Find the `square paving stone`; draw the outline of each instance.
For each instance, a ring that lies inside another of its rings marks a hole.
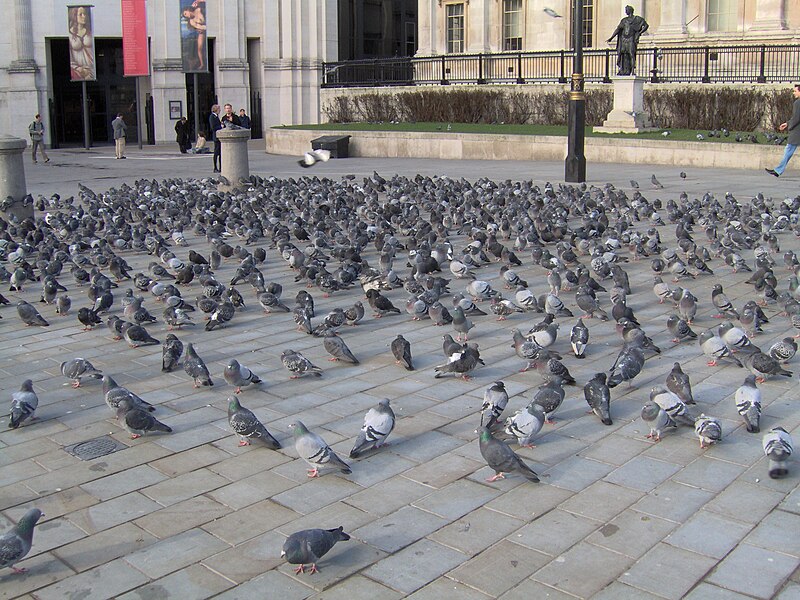
[[[597,481],[565,501],[559,507],[560,509],[603,522],[608,521],[630,506],[643,496],[642,492],[604,481]],[[598,498],[602,498],[602,502],[598,502]]]
[[[497,511],[529,522],[548,512],[572,496],[573,492],[553,486],[536,484],[527,484],[519,486],[489,502],[487,507]]]
[[[671,599],[680,599],[716,564],[717,560],[662,543],[656,546],[619,578],[621,582],[646,591]]]
[[[350,577],[338,584],[329,588],[322,592],[311,597],[311,600],[399,600],[403,595],[363,576],[358,575]]]
[[[64,518],[58,518],[43,522],[39,522],[35,528],[36,536],[36,542],[27,556],[34,556],[41,553],[46,552],[86,537],[86,533]]]
[[[215,597],[218,600],[250,600],[264,597],[265,590],[269,590],[270,597],[278,598],[282,600],[302,600],[311,596],[315,591],[311,588],[306,586],[276,570],[272,570],[235,587]]]
[[[785,586],[781,592],[777,595],[776,600],[797,600],[797,598],[800,598],[800,584],[791,582]]]
[[[610,464],[620,466],[650,447],[648,442],[627,437],[614,433],[596,442],[581,452],[582,456]]]
[[[29,592],[49,586],[54,583],[74,575],[74,571],[51,554],[45,553],[24,560],[14,565],[20,568],[26,568],[26,573],[22,575],[13,574],[10,570],[0,577],[0,598],[7,600],[14,598],[22,598],[26,600],[34,597],[25,595]]]
[[[234,586],[235,584],[197,563],[170,575],[147,584],[119,597],[119,600],[143,600],[147,598],[191,598],[195,600],[204,600],[222,592]]]
[[[706,581],[727,589],[760,598],[771,598],[778,592],[800,563],[796,557],[789,556],[754,546],[747,543],[742,543],[722,561]],[[758,577],[753,577],[751,573],[758,573]]]
[[[124,557],[124,560],[132,565],[152,579],[156,579],[192,564],[219,552],[228,547],[226,543],[199,529],[193,529],[168,538]]]
[[[403,457],[418,463],[423,463],[444,455],[448,452],[463,445],[463,440],[435,431],[427,431],[408,438],[398,423],[398,432],[404,436],[401,440],[392,442],[391,451]]]
[[[276,530],[288,536],[295,531],[320,527],[327,528],[342,526],[347,533],[375,520],[375,516],[343,502],[339,501],[310,514],[301,516],[296,519],[280,525]]]
[[[501,539],[522,527],[525,523],[518,519],[498,512],[485,507],[481,507],[447,526],[429,535],[430,539],[456,549],[469,555],[473,555],[487,548]]]
[[[100,500],[107,500],[111,498],[129,493],[165,480],[167,476],[148,465],[142,465],[96,480],[83,484],[81,488]]]
[[[272,500],[299,513],[306,514],[313,512],[327,505],[348,497],[361,490],[360,486],[353,483],[336,473],[330,473],[309,481],[306,476],[306,482],[273,496]]]
[[[546,555],[511,542],[504,540],[475,556],[452,571],[448,573],[448,577],[477,589],[492,597],[496,597],[509,589],[549,562],[550,558]]]
[[[104,563],[129,554],[157,542],[156,538],[132,523],[125,523],[116,527],[108,529],[61,547],[54,551],[55,555],[75,571],[82,572],[100,565]]]
[[[647,492],[653,489],[680,470],[680,466],[675,464],[661,461],[642,456],[634,458],[605,477],[606,481],[642,491]]]
[[[634,588],[615,581],[596,594],[592,596],[592,600],[657,600],[662,598],[662,596],[647,593],[639,589]]]
[[[60,600],[79,597],[86,600],[103,600],[116,597],[131,589],[147,583],[149,578],[119,558],[84,573],[70,577],[46,588],[36,591],[36,598],[43,600]]]
[[[732,483],[724,490],[718,494],[705,505],[706,509],[743,522],[754,524],[760,522],[784,497],[783,493],[767,488],[737,480]]]
[[[418,589],[467,560],[467,556],[459,552],[427,539],[423,539],[391,555],[368,568],[364,574],[382,584],[399,591],[409,594]]]
[[[248,506],[262,499],[271,497],[297,485],[295,482],[279,475],[273,471],[263,473],[259,473],[208,492],[208,496],[221,503],[235,510]]]
[[[427,485],[437,488],[442,488],[455,481],[470,474],[484,466],[479,462],[449,453],[443,456],[435,458],[403,473],[403,477]]]
[[[38,497],[32,502],[28,502],[9,508],[6,512],[14,521],[18,521],[30,508],[38,508],[46,514],[42,523],[97,504],[99,500],[78,487],[74,487],[42,497]],[[11,494],[7,494],[7,490],[0,489],[0,498],[11,497]],[[19,488],[28,489],[23,486],[15,486]]]
[[[549,484],[578,492],[606,476],[614,467],[605,463],[577,456],[573,456],[548,469],[545,475]]]
[[[443,518],[410,506],[407,506],[351,532],[351,535],[387,552],[394,552],[422,538],[446,525],[449,521]]]
[[[270,500],[265,500],[229,514],[205,525],[203,529],[233,545],[238,544],[246,540],[261,534],[300,516],[300,514]]]
[[[246,582],[286,562],[280,555],[283,544],[286,538],[276,531],[272,530],[226,550],[222,552],[203,559],[201,563],[216,572],[221,573],[227,578],[239,584]]]
[[[459,480],[444,487],[414,502],[413,506],[435,514],[449,520],[456,519],[485,504],[500,494],[498,490],[467,480]]]
[[[745,543],[769,550],[778,550],[783,554],[787,554],[796,558],[800,556],[800,535],[794,535],[788,532],[795,532],[800,534],[800,515],[778,510],[770,513],[755,527],[745,539]]]
[[[562,510],[558,509],[548,512],[509,536],[512,541],[550,555],[555,556],[565,551],[586,537],[601,525],[597,522]]]
[[[533,579],[579,597],[589,597],[602,589],[626,570],[634,560],[624,556],[585,542],[581,542],[554,560],[534,574]],[[587,573],[592,573],[592,577],[587,577]]]
[[[490,597],[484,594],[479,591],[464,585],[446,577],[439,577],[424,587],[418,590],[412,594],[404,597],[408,600],[440,600],[444,598],[457,598],[460,600],[488,600]]]
[[[529,600],[533,599],[560,600],[575,600],[576,597],[561,591],[530,578],[523,581],[510,590],[500,596],[497,600]]]
[[[389,514],[433,492],[434,488],[400,477],[380,482],[365,490],[352,495],[343,501],[371,514],[382,516]]]
[[[780,506],[781,510],[787,511],[796,514],[800,514],[800,487],[794,489],[781,503]]]
[[[701,510],[664,540],[668,544],[718,559],[724,558],[747,534],[751,530],[750,526],[706,510]]]
[[[161,509],[134,521],[139,526],[156,536],[163,539],[216,520],[223,517],[232,512],[231,509],[205,496],[197,496]]]
[[[677,522],[684,522],[714,497],[711,492],[690,486],[669,481],[665,481],[633,505],[636,510]]]
[[[228,480],[206,469],[201,468],[158,483],[142,490],[143,494],[165,507],[182,501],[228,484]]]
[[[746,600],[753,597],[747,596],[703,582],[695,587],[690,593],[685,596],[684,600]]]
[[[138,518],[162,508],[159,504],[147,498],[138,492],[133,492],[67,515],[68,519],[89,534],[95,533]]]
[[[629,508],[587,537],[587,542],[612,550],[633,558],[638,558],[645,554],[649,549],[659,542],[671,531],[676,527],[676,523],[633,510]]]
[[[745,471],[745,467],[732,463],[703,456],[694,461],[674,476],[672,480],[718,493]]]
[[[210,445],[203,445],[185,451],[176,453],[152,462],[151,466],[169,477],[173,477],[211,465],[217,465],[221,462],[231,458],[230,454]]]

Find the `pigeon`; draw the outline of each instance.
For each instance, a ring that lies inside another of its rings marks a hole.
[[[608,374],[608,384],[609,388],[613,388],[625,381],[631,382],[641,371],[644,365],[645,357],[642,349],[638,346],[630,346],[623,349],[618,356],[616,362],[612,367]]]
[[[721,337],[720,337],[712,330],[710,329],[699,335],[698,342],[704,354],[709,357],[708,366],[716,366],[720,359],[725,359],[734,362],[737,366],[742,367],[742,364],[732,353]]]
[[[788,460],[793,452],[793,441],[791,435],[782,427],[778,426],[765,433],[762,439],[762,443],[764,451],[769,460],[769,476],[774,479],[783,478],[788,474]]]
[[[413,371],[414,369],[412,362],[411,349],[410,343],[401,335],[398,335],[391,343],[391,351],[396,360],[397,364],[403,365],[406,370]]]
[[[739,314],[725,294],[722,285],[716,284],[712,291],[712,303],[719,313],[712,316],[715,318],[720,318],[739,319]]]
[[[651,388],[649,400],[655,403],[665,410],[672,420],[677,424],[681,424],[691,426],[695,424],[695,419],[690,415],[684,402],[675,394],[670,391],[665,387],[660,385]]]
[[[695,432],[699,439],[701,449],[704,449],[718,442],[722,439],[722,433],[721,424],[718,419],[701,414],[695,422],[694,426]]]
[[[56,313],[62,316],[66,316],[71,308],[71,299],[66,295],[59,295],[56,300]]]
[[[180,358],[183,352],[183,344],[175,335],[171,333],[167,335],[162,347],[162,372],[170,372],[177,367]]]
[[[688,376],[682,370],[680,363],[675,362],[671,371],[666,378],[666,385],[667,389],[678,396],[685,404],[690,405],[696,404],[692,394],[691,384]]]
[[[793,372],[783,369],[777,361],[768,355],[760,351],[756,350],[749,352],[743,353],[741,360],[742,365],[749,370],[752,374],[756,376],[756,382],[763,383],[771,375],[780,375],[788,377],[793,377]]]
[[[498,294],[487,281],[479,280],[475,280],[466,285],[466,292],[476,301],[482,301],[487,300]]]
[[[288,349],[282,352],[281,359],[283,366],[292,373],[290,379],[296,379],[306,374],[310,374],[316,377],[322,377],[322,370],[306,358],[301,353]]]
[[[362,319],[364,315],[364,309],[363,305],[360,301],[356,301],[353,306],[345,311],[345,323],[350,326],[356,326]]]
[[[757,349],[752,343],[746,334],[744,330],[734,326],[729,320],[719,325],[718,330],[718,334],[733,353],[736,348],[741,349],[755,350]]]
[[[501,296],[495,296],[491,298],[490,305],[490,310],[499,317],[496,321],[501,321],[506,320],[509,315],[516,313],[520,313],[524,312],[523,309],[517,306],[510,301],[502,298]]]
[[[745,378],[743,384],[736,391],[734,397],[737,410],[742,418],[749,433],[760,433],[761,398],[761,393],[756,384],[756,379],[755,375],[750,375]]]
[[[363,424],[361,430],[348,457],[355,459],[366,451],[379,448],[386,444],[385,440],[394,429],[396,418],[388,399],[383,399],[374,407],[369,409],[365,415]]]
[[[524,372],[530,369],[539,355],[539,353],[542,348],[539,344],[532,340],[525,338],[518,329],[514,328],[512,331],[513,341],[512,346],[519,357],[527,362],[525,367],[520,372]]]
[[[153,412],[157,409],[126,388],[119,386],[111,376],[103,375],[103,393],[105,402],[112,410],[116,411],[121,401],[125,399],[131,401],[131,406],[146,411]]]
[[[313,166],[319,162],[327,162],[331,157],[331,151],[326,149],[317,149],[305,153],[301,159],[297,161],[300,166],[304,168],[308,168]]]
[[[648,424],[650,431],[646,438],[652,439],[656,442],[660,441],[662,432],[667,428],[674,428],[678,427],[674,420],[668,415],[666,411],[653,401],[648,401],[643,407],[641,413],[642,420]]]
[[[480,427],[486,426],[491,429],[498,421],[503,411],[507,405],[509,397],[503,381],[497,381],[484,391],[484,398],[481,410],[481,418]]]
[[[130,323],[124,323],[123,337],[130,347],[135,348],[148,345],[159,345],[161,342],[157,339],[151,336],[143,326]]]
[[[367,298],[370,305],[373,309],[375,318],[380,318],[391,313],[400,314],[400,310],[393,305],[389,299],[382,295],[378,289],[371,289],[366,292]]]
[[[319,477],[319,465],[330,465],[338,469],[345,474],[353,473],[351,469],[324,441],[321,437],[314,433],[309,431],[301,421],[294,421],[289,427],[295,438],[295,448],[301,458],[313,467],[307,471],[308,477]]]
[[[340,361],[348,362],[352,364],[359,364],[358,360],[352,353],[342,338],[332,332],[328,332],[324,337],[323,344],[325,349],[331,356],[330,361]]]
[[[453,319],[453,327],[457,334],[457,339],[460,341],[463,335],[464,341],[468,340],[469,331],[473,328],[474,324],[470,319],[466,317],[463,310],[459,307],[455,307],[452,313]]]
[[[119,401],[116,412],[117,419],[130,434],[131,439],[136,439],[149,432],[162,432],[171,433],[173,429],[159,421],[148,412],[136,406],[131,398],[124,398]]]
[[[652,186],[656,189],[663,189],[664,186],[660,183],[655,174],[652,174],[651,178],[651,182]]]
[[[239,446],[245,446],[250,445],[250,439],[255,439],[261,442],[271,449],[276,450],[281,448],[281,444],[273,437],[255,415],[249,410],[241,406],[236,396],[230,396],[228,399],[228,419],[230,427],[240,437]]]
[[[563,402],[565,396],[565,392],[560,378],[554,378],[542,385],[537,389],[532,402],[539,405],[543,410],[545,417],[545,423],[549,424],[553,424],[554,420],[553,416]]]
[[[581,359],[585,358],[585,353],[589,338],[589,330],[580,317],[577,322],[570,331],[570,341],[571,347],[576,358]]]
[[[10,567],[17,574],[25,573],[27,569],[14,567],[31,551],[34,530],[35,526],[41,517],[45,516],[43,512],[36,508],[32,508],[23,515],[15,526],[0,536],[0,568]]]
[[[350,536],[343,531],[343,526],[335,529],[326,530],[322,529],[311,529],[299,531],[292,534],[285,541],[280,556],[286,559],[288,563],[298,565],[295,569],[295,574],[305,573],[305,565],[310,564],[309,574],[320,572],[316,564],[326,553],[330,551],[337,542],[350,540]]]
[[[529,481],[534,482],[540,481],[536,473],[525,464],[515,452],[504,442],[493,437],[489,429],[485,426],[480,429],[479,445],[481,454],[489,467],[495,471],[495,475],[485,480],[490,483],[504,478],[506,473],[518,472]]]
[[[787,364],[796,354],[798,346],[792,337],[786,337],[771,346],[768,352],[769,356],[781,364]]]
[[[197,354],[192,343],[186,344],[186,353],[183,365],[184,370],[193,380],[193,387],[206,386],[214,386],[209,371],[201,357]]]
[[[562,15],[559,14],[554,10],[546,6],[543,10],[547,15],[553,18],[562,18]]]
[[[17,304],[17,311],[20,318],[27,326],[39,326],[46,327],[50,324],[45,320],[34,306],[24,300],[20,300]]]
[[[579,286],[576,295],[576,303],[584,312],[583,318],[593,318],[597,314],[601,321],[608,321],[609,319],[608,315],[601,309],[598,301],[589,291],[588,286]]]
[[[612,425],[613,422],[610,416],[610,390],[606,383],[606,373],[600,372],[595,374],[593,378],[588,381],[584,388],[584,396],[592,412],[599,417],[604,425]]]
[[[541,430],[544,424],[546,417],[543,408],[534,402],[530,402],[523,410],[517,412],[512,416],[507,418],[504,424],[504,429],[505,433],[516,437],[519,445],[523,447],[534,447],[531,441]]]
[[[230,385],[235,386],[234,393],[236,394],[240,393],[242,388],[252,384],[254,385],[262,383],[262,380],[248,368],[242,365],[236,359],[231,359],[226,366],[223,372],[224,380]]]
[[[434,377],[439,378],[451,373],[457,376],[460,376],[466,381],[470,379],[468,373],[475,369],[479,363],[484,364],[480,357],[477,345],[473,344],[469,344],[464,346],[461,352],[450,357],[450,361],[446,364],[437,366],[433,369],[436,373]]]
[[[33,389],[32,380],[26,379],[21,385],[20,390],[12,393],[12,400],[10,412],[9,428],[17,429],[26,419],[35,420],[34,412],[38,406],[38,396]]]
[[[673,314],[668,317],[667,322],[667,328],[673,336],[672,342],[677,343],[686,340],[692,340],[697,339],[697,335],[685,320]]]
[[[102,319],[99,317],[97,312],[91,308],[87,307],[82,307],[78,310],[77,317],[82,326],[84,331],[91,330],[94,326],[102,323]]]
[[[68,361],[62,362],[60,366],[61,374],[66,378],[72,380],[72,387],[77,388],[81,386],[81,378],[102,379],[103,374],[92,365],[91,362],[83,358],[75,358]]]

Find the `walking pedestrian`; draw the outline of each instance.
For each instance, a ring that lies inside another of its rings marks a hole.
[[[115,142],[115,149],[116,159],[126,159],[125,153],[126,139],[126,134],[127,126],[124,120],[122,113],[118,113],[115,119],[112,121],[113,135]]]
[[[217,131],[223,128],[219,117],[220,107],[218,104],[214,104],[211,108],[211,113],[209,116],[209,131],[212,137],[214,143],[213,160],[213,172],[216,173],[220,172],[221,152],[221,144],[217,137]]]
[[[793,85],[793,91],[794,101],[792,115],[788,122],[782,123],[779,127],[779,131],[788,131],[788,136],[787,143],[782,161],[778,166],[773,169],[766,168],[766,172],[778,178],[783,173],[789,161],[800,143],[800,82]]]
[[[37,150],[41,149],[41,153],[45,163],[49,163],[50,160],[45,151],[44,138],[44,126],[41,120],[41,115],[36,113],[34,120],[29,126],[29,133],[32,144],[32,154],[33,162],[37,164]]]

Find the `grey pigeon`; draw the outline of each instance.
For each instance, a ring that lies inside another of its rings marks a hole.
[[[332,332],[328,332],[323,339],[323,344],[325,349],[331,356],[330,361],[343,361],[355,364],[359,364],[358,360],[352,353],[342,338]]]
[[[787,364],[796,354],[798,346],[792,337],[786,337],[771,346],[768,352],[770,357],[782,364]]]
[[[650,392],[649,399],[657,404],[666,411],[672,420],[678,424],[693,426],[696,420],[690,415],[684,402],[676,395],[663,386],[654,386]]]
[[[722,432],[721,425],[718,419],[701,414],[694,423],[695,432],[699,439],[701,450],[715,443],[719,442],[722,438]]]
[[[765,453],[769,460],[769,476],[774,479],[783,478],[788,474],[788,461],[793,453],[793,441],[791,435],[782,427],[777,426],[765,433],[762,439],[762,445]]]
[[[184,370],[193,380],[193,387],[206,386],[214,386],[209,371],[201,357],[195,351],[192,343],[186,344],[186,353],[183,365]]]
[[[694,332],[686,321],[676,315],[670,315],[667,320],[667,328],[673,337],[672,342],[678,343],[684,340],[692,340],[697,339],[697,334]]]
[[[513,341],[512,346],[519,357],[527,362],[526,366],[520,372],[528,371],[534,364],[535,360],[539,357],[539,353],[542,348],[536,341],[525,338],[518,329],[514,328],[512,331]]]
[[[295,442],[295,448],[300,458],[313,467],[308,470],[308,477],[319,477],[319,465],[329,465],[338,469],[345,474],[350,474],[352,470],[325,442],[321,437],[314,433],[309,431],[301,421],[296,421],[288,426],[293,434]]]
[[[356,301],[352,307],[348,309],[344,312],[346,324],[350,326],[356,326],[363,318],[365,312],[363,304],[359,301]]]
[[[746,426],[747,431],[751,433],[758,433],[760,429],[761,401],[761,393],[756,384],[756,379],[755,375],[750,375],[745,378],[743,384],[735,391],[734,398],[736,407]]]
[[[667,389],[675,394],[687,405],[696,404],[692,394],[691,384],[688,376],[682,370],[680,363],[675,362],[671,371],[668,375],[665,382]]]
[[[739,319],[739,314],[734,307],[724,292],[722,285],[717,284],[713,287],[712,294],[712,303],[719,313],[712,316],[715,318],[722,318]]]
[[[123,337],[130,347],[135,348],[148,345],[159,345],[161,342],[157,339],[151,336],[143,326],[130,323],[125,323],[123,331]]]
[[[757,349],[750,340],[744,330],[735,326],[731,322],[727,321],[719,325],[718,330],[718,334],[733,353],[738,349],[748,349],[748,351]]]
[[[610,389],[606,383],[606,373],[600,372],[590,379],[584,387],[584,396],[592,412],[599,417],[604,425],[612,425],[613,422],[610,416]]]
[[[392,353],[395,358],[397,363],[403,365],[406,370],[413,371],[414,369],[412,362],[411,349],[410,343],[401,335],[398,335],[391,343],[391,349]]]
[[[66,295],[59,295],[56,300],[56,313],[62,316],[67,315],[71,307],[71,299]]]
[[[480,425],[491,429],[499,419],[508,402],[509,397],[503,381],[497,381],[484,391],[484,398],[481,410],[481,421]]]
[[[678,427],[674,420],[668,415],[666,411],[653,401],[649,401],[642,407],[641,416],[644,422],[648,424],[650,431],[646,437],[652,439],[657,442],[660,441],[662,432],[667,428],[674,428]]]
[[[479,441],[481,454],[491,469],[495,470],[495,475],[485,481],[492,482],[503,478],[505,473],[518,472],[531,482],[540,482],[538,475],[517,456],[506,443],[493,437],[488,427],[481,427]]]
[[[61,374],[68,379],[72,379],[72,388],[78,388],[81,384],[81,378],[102,379],[103,374],[92,365],[91,362],[83,358],[75,358],[68,361],[62,362],[60,366]]]
[[[43,512],[35,507],[26,512],[16,525],[0,537],[0,568],[8,567],[18,574],[26,572],[26,568],[18,568],[14,565],[22,560],[31,551],[34,528],[41,517],[45,516]]]
[[[171,433],[172,429],[159,421],[148,412],[135,406],[133,401],[129,398],[124,398],[119,401],[116,413],[118,422],[130,433],[131,439],[136,439],[149,432],[162,432]]]
[[[745,352],[742,353],[741,362],[743,366],[756,376],[756,382],[763,383],[771,375],[780,375],[788,377],[793,377],[793,372],[783,369],[777,361],[768,355],[760,351]]]
[[[554,423],[553,416],[562,403],[565,397],[565,392],[560,378],[554,378],[541,385],[536,391],[532,402],[537,404],[541,407],[545,414],[545,423],[551,424]]]
[[[469,331],[473,328],[474,324],[470,319],[466,317],[463,310],[459,306],[454,308],[452,315],[453,319],[452,323],[454,330],[458,333],[457,340],[461,340],[463,335],[464,341],[468,340]]]
[[[20,390],[12,393],[12,398],[8,428],[16,429],[27,419],[35,419],[34,413],[38,405],[38,396],[33,389],[32,380],[26,379],[21,385]]]
[[[295,569],[296,574],[305,573],[305,564],[310,564],[309,575],[319,571],[316,564],[326,553],[330,551],[337,542],[350,540],[350,536],[343,532],[343,526],[335,529],[326,530],[322,529],[311,529],[299,531],[290,535],[284,543],[281,554],[286,559],[288,563],[298,565]]]
[[[440,378],[447,374],[451,373],[462,377],[465,381],[470,379],[468,374],[477,367],[479,363],[484,364],[480,357],[480,353],[476,344],[470,344],[464,346],[461,352],[455,354],[450,357],[450,361],[446,364],[437,366],[434,369],[436,373],[434,378]]]
[[[240,437],[239,446],[245,446],[250,445],[250,439],[255,439],[263,443],[269,448],[276,450],[281,448],[280,444],[268,431],[255,415],[249,409],[242,407],[236,395],[228,397],[228,417],[230,428]]]
[[[505,433],[516,437],[519,445],[523,447],[534,447],[531,442],[534,437],[540,432],[544,424],[546,417],[543,408],[534,402],[532,402],[523,409],[517,412],[512,416],[507,418],[504,424],[504,429]]]
[[[576,302],[579,308],[585,312],[583,318],[593,318],[596,313],[602,321],[608,321],[609,318],[606,312],[601,309],[598,301],[590,292],[588,286],[579,286],[576,293]]]
[[[123,386],[119,386],[111,376],[103,375],[103,391],[105,403],[115,412],[119,407],[120,402],[127,399],[131,402],[131,406],[151,412],[156,410],[154,406],[144,400]]]
[[[709,329],[699,335],[698,339],[701,349],[705,355],[712,359],[707,362],[708,366],[716,366],[721,358],[732,361],[738,366],[742,367],[742,364],[732,353],[721,337],[717,335],[713,330]]]
[[[180,358],[183,352],[183,344],[175,335],[171,333],[167,335],[162,347],[162,372],[170,372],[177,367]]]
[[[356,458],[366,451],[382,447],[386,443],[385,441],[394,428],[396,419],[395,415],[390,406],[390,401],[387,399],[383,399],[374,407],[369,409],[365,415],[363,424],[361,430],[349,455],[352,458]]]
[[[241,392],[242,387],[262,383],[262,380],[248,368],[240,364],[236,359],[231,359],[226,366],[223,372],[223,377],[228,384],[235,387],[234,392],[237,394]]]
[[[576,323],[572,328],[570,334],[570,344],[576,358],[581,359],[585,358],[585,353],[589,338],[589,330],[583,322],[583,321],[580,317]]]
[[[20,318],[27,326],[41,326],[46,327],[50,324],[45,320],[34,306],[24,300],[20,300],[17,304],[17,311]]]
[[[292,373],[290,379],[296,379],[306,374],[310,374],[318,377],[322,377],[322,370],[301,354],[290,349],[282,351],[281,358],[283,366]]]

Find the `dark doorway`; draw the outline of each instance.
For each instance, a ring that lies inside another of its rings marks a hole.
[[[122,113],[127,125],[127,143],[138,143],[138,130],[135,85],[135,78],[124,78],[121,39],[103,39],[95,38],[97,80],[87,82],[90,124],[90,145],[114,144],[111,123],[117,113]],[[70,75],[68,43],[66,39],[50,39],[55,122],[51,132],[60,147],[83,145],[84,135],[81,82],[71,82]]]
[[[195,139],[197,133],[194,129],[195,119],[195,111],[198,110],[199,124],[199,130],[208,134],[208,122],[211,106],[217,102],[217,98],[215,90],[214,70],[215,60],[215,39],[208,39],[208,63],[210,67],[210,71],[206,73],[186,73],[185,82],[187,93],[187,110],[186,114],[190,129],[190,138]],[[196,75],[198,86],[198,108],[194,107],[194,83]]]

